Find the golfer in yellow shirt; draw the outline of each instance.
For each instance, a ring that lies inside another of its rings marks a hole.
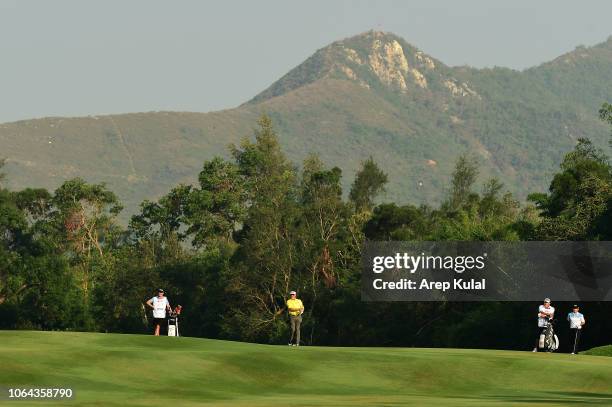
[[[290,295],[290,299],[288,299],[286,303],[288,311],[291,324],[291,337],[289,342],[289,346],[300,346],[300,327],[302,320],[302,315],[304,311],[304,307],[302,301],[296,298],[296,292],[291,290]],[[294,336],[296,342],[293,344]]]

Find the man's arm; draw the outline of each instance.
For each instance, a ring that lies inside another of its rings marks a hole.
[[[290,312],[300,312],[304,309],[304,305],[300,300],[300,304],[302,304],[302,306],[297,308],[293,308],[289,306],[289,302],[287,300],[287,310]]]
[[[154,306],[152,304],[152,299],[150,299],[146,302],[146,306],[147,304],[150,308],[154,308]]]

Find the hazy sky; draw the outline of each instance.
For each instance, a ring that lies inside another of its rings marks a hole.
[[[249,99],[320,48],[333,41],[371,29],[394,32],[424,51],[450,65],[468,64],[479,67],[496,65],[522,69],[551,59],[580,45],[591,45],[604,41],[612,32],[612,1],[539,0],[357,1],[322,0],[292,1],[288,0],[202,1],[104,0],[96,1],[70,0],[0,0],[0,122],[47,116],[67,116],[159,110],[207,111],[233,107]]]

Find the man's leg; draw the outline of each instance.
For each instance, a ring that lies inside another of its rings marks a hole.
[[[537,335],[534,350],[532,351],[536,352],[540,347],[540,335],[542,334],[543,328],[539,327],[537,329]]]
[[[296,328],[296,345],[300,346],[300,328],[302,319],[301,315],[296,317],[296,324],[295,322]]]
[[[575,330],[574,339],[574,345],[572,353],[576,354],[577,352],[578,354],[578,348],[581,332],[581,330],[579,329],[573,329],[574,332]]]
[[[296,329],[296,321],[294,316],[290,316],[291,330],[291,335],[290,339],[289,344],[292,344],[293,342],[294,337]]]
[[[160,324],[157,322],[155,322],[155,330],[154,334],[155,336],[159,336],[160,332]]]

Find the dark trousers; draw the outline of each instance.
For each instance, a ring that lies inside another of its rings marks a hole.
[[[546,329],[546,327],[538,327],[537,330],[537,334],[535,346],[537,348],[539,348],[539,340],[541,335],[543,335]]]
[[[581,333],[581,329],[575,328],[571,328],[570,331],[571,332],[570,337],[570,343],[573,342],[573,348],[572,352],[574,353],[578,353],[578,349]]]
[[[302,320],[302,316],[300,315],[295,315],[297,316],[290,315],[291,331],[291,337],[289,343],[293,343],[293,342],[295,336],[296,345],[300,343],[300,327]]]

